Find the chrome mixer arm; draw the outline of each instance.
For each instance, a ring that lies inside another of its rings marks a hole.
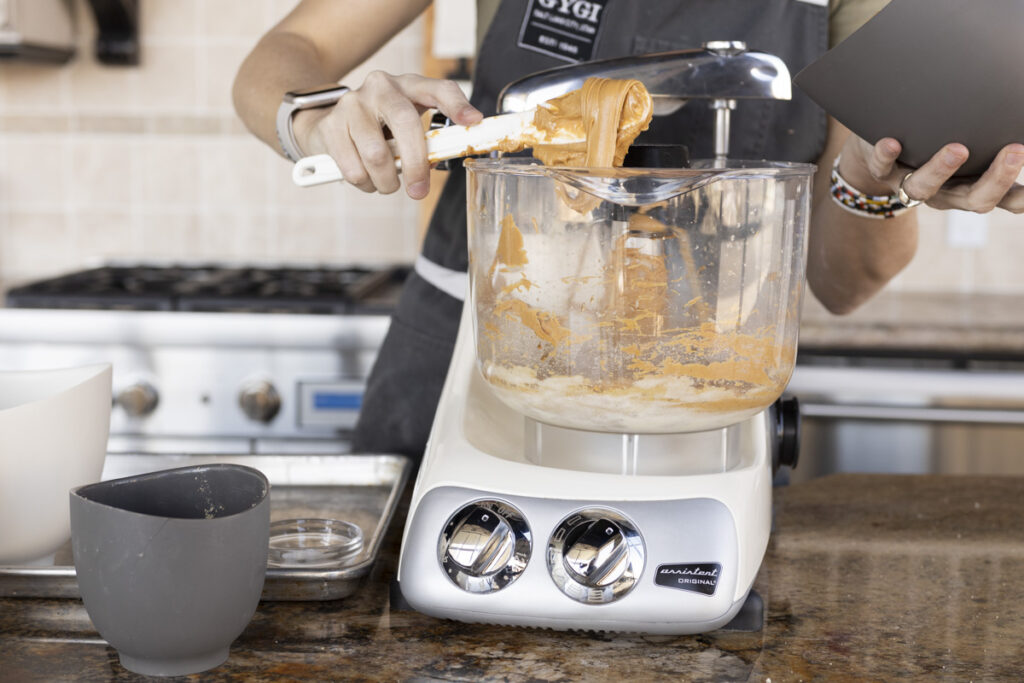
[[[790,73],[784,62],[776,56],[764,53],[747,51],[745,43],[738,41],[714,41],[705,44],[700,48],[594,61],[554,68],[530,75],[508,84],[498,96],[498,111],[502,113],[526,111],[541,103],[576,89],[589,77],[634,78],[642,82],[652,96],[655,115],[670,114],[691,99],[705,99],[716,112],[716,157],[724,161],[728,151],[730,113],[740,99],[791,99],[792,90]]]
[[[789,70],[780,58],[764,53],[747,51],[745,43],[738,41],[716,41],[703,44],[701,48],[601,60],[568,65],[535,73],[508,84],[498,96],[498,113],[519,112],[534,108],[538,104],[579,88],[588,77],[633,78],[640,80],[655,99],[687,100],[692,99],[790,99],[792,90]]]

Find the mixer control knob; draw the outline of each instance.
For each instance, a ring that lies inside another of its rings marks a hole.
[[[510,505],[499,501],[479,501],[464,507],[451,517],[441,535],[438,547],[439,560],[448,577],[462,589],[474,593],[490,593],[501,589],[513,582],[524,570],[533,547],[530,531],[521,512]]]
[[[279,412],[281,405],[280,396],[274,386],[270,382],[262,380],[249,383],[243,386],[239,394],[239,405],[246,416],[252,420],[265,423],[270,422]]]
[[[591,587],[609,585],[621,577],[628,563],[628,549],[625,536],[620,528],[613,522],[604,518],[585,522],[572,529],[566,537],[563,564],[570,577],[580,584]]]
[[[572,514],[560,523],[549,541],[547,559],[549,572],[556,584],[566,595],[580,602],[602,604],[619,599],[631,590],[642,572],[644,564],[644,549],[642,540],[635,526],[624,516],[612,510],[600,508],[590,508]]]
[[[126,414],[132,417],[144,417],[150,415],[156,408],[159,402],[159,395],[156,389],[146,381],[138,381],[119,391],[116,396],[114,402],[122,408]]]

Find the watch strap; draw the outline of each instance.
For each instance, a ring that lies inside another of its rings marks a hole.
[[[339,85],[310,92],[287,92],[278,108],[276,119],[276,132],[279,144],[285,156],[294,163],[305,156],[299,146],[294,133],[293,120],[296,112],[307,109],[333,106],[350,88]]]

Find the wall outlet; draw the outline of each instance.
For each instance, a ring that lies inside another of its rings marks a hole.
[[[947,223],[947,242],[950,247],[968,249],[980,249],[985,247],[988,241],[989,223],[989,217],[985,214],[980,214],[972,212],[957,210],[945,211]]]

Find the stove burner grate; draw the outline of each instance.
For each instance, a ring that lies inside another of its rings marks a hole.
[[[377,268],[274,268],[207,266],[104,266],[26,285],[10,290],[6,297],[6,306],[17,308],[97,309],[114,310],[324,314],[387,314],[394,309],[401,286],[410,270],[404,266]]]

